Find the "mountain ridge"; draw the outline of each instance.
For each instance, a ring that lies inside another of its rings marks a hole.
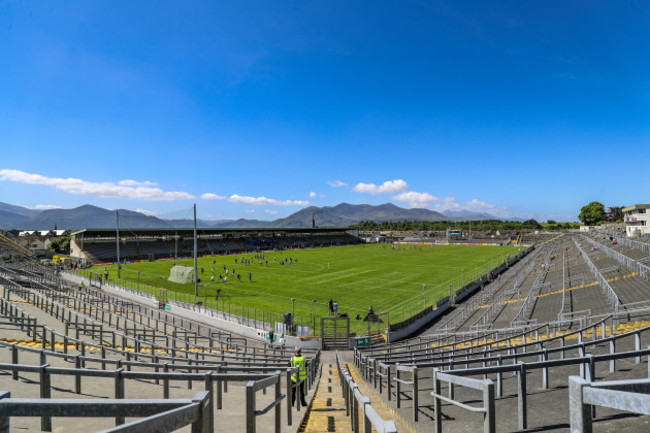
[[[235,220],[222,220],[214,221],[197,219],[197,227],[204,228],[305,228],[310,227],[313,216],[317,227],[346,227],[364,221],[384,222],[389,221],[431,221],[479,219],[499,219],[488,214],[468,212],[455,212],[455,215],[446,215],[429,209],[417,208],[405,209],[390,203],[378,205],[343,203],[333,206],[310,206],[299,210],[289,216],[270,221],[240,218]],[[87,228],[111,228],[116,226],[116,211],[88,204],[69,209],[52,209],[39,211],[0,202],[0,229],[44,230],[56,228],[69,230]],[[126,209],[118,209],[121,228],[186,228],[194,226],[191,219],[165,219]]]

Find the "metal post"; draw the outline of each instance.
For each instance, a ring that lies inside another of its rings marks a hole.
[[[526,378],[526,366],[524,362],[519,362],[518,389],[518,427],[521,431],[527,429],[527,411]]]
[[[584,404],[583,393],[583,387],[589,383],[580,377],[570,376],[569,379],[570,430],[571,432],[592,433],[592,421],[590,405]]]
[[[434,408],[433,412],[434,420],[434,433],[442,433],[442,421],[441,402],[438,397],[434,397]],[[433,393],[440,396],[440,382],[437,378],[437,374],[440,370],[434,367],[433,372]]]
[[[194,247],[193,251],[194,265],[194,288],[195,296],[199,297],[198,296],[198,277],[197,254],[197,232],[196,211],[196,202],[193,206],[194,220],[194,232],[193,230],[194,238]]]
[[[117,266],[117,272],[118,280],[121,278],[120,273],[120,250],[119,229],[119,213],[120,212],[116,211],[116,244]]]
[[[51,398],[50,373],[46,370],[49,366],[48,363],[40,366],[40,399],[47,399]],[[52,432],[52,421],[50,416],[41,416],[41,431]]]
[[[494,383],[488,379],[483,382],[485,382],[485,387],[483,390],[483,397],[485,410],[484,421],[484,433],[496,433],[495,398],[495,394]]]
[[[246,422],[246,433],[255,433],[256,429],[255,402],[255,396],[254,381],[249,381],[246,386],[246,402],[245,406]]]

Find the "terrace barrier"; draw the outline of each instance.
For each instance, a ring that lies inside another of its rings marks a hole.
[[[214,431],[211,414],[211,400],[210,393],[205,391],[197,392],[192,399],[171,399],[167,400],[145,399],[56,399],[10,398],[10,393],[6,391],[0,391],[0,433],[9,433],[10,417],[31,417],[38,416],[42,417],[41,429],[45,431],[51,431],[51,417],[114,417],[122,420],[127,417],[146,417],[141,419],[109,429],[102,431],[106,433],[111,432],[147,433],[153,431],[160,433],[171,432],[188,425],[192,426],[192,433],[210,433]]]
[[[378,433],[397,433],[396,427],[393,421],[384,421],[372,406],[369,397],[363,396],[358,389],[358,385],[353,380],[350,374],[344,368],[339,358],[337,352],[336,361],[342,390],[346,405],[346,415],[351,416],[352,430],[356,433],[370,433],[373,429]],[[359,420],[361,415],[362,422]]]
[[[650,416],[650,379],[597,382],[588,381],[578,376],[570,376],[569,380],[570,414],[570,433],[591,433],[595,405]]]

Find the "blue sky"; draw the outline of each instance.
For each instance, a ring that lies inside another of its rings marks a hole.
[[[424,207],[440,211],[465,209],[497,215],[576,220],[581,206],[596,199],[608,206],[650,202],[650,3],[638,1],[507,2],[461,1],[327,1],[149,2],[0,2],[0,201],[36,208],[72,207],[88,203],[108,208],[140,209],[160,214],[188,208],[196,201],[200,217],[275,219],[309,205],[335,205],[341,202],[377,204],[391,202],[404,207]]]

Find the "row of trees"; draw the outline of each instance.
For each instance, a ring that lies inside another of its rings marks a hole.
[[[451,227],[461,229],[464,233],[470,230],[475,231],[489,232],[493,233],[497,231],[512,230],[539,229],[544,228],[536,220],[532,219],[521,222],[517,221],[487,220],[473,221],[393,221],[383,222],[363,221],[349,227],[355,229],[364,230],[387,231],[444,231]]]
[[[604,204],[594,201],[582,207],[578,218],[583,222],[584,225],[597,225],[606,222],[614,223],[623,221],[623,217],[622,206],[611,206],[606,213]]]

